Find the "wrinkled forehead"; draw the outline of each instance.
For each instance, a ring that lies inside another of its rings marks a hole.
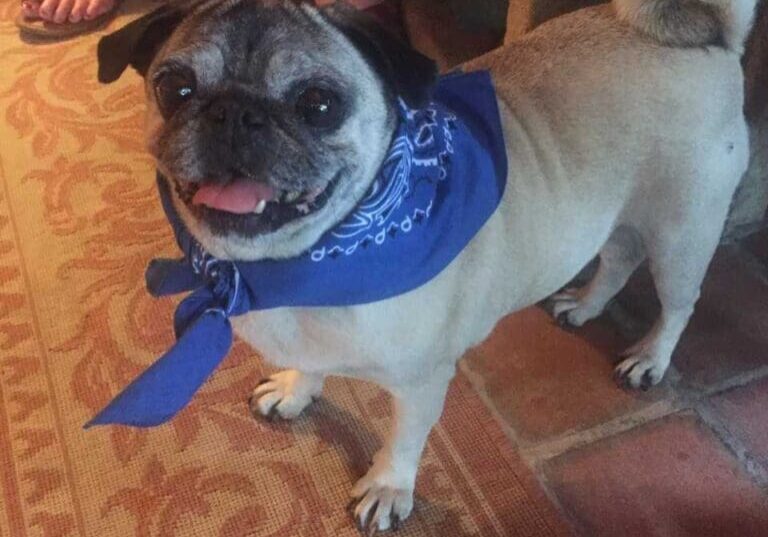
[[[176,61],[193,67],[203,83],[214,83],[219,80],[235,78],[250,82],[261,81],[273,85],[299,77],[326,76],[337,78],[349,76],[357,55],[351,45],[336,32],[315,7],[310,4],[298,2],[275,2],[263,0],[211,0],[200,3],[178,28],[161,53],[163,62]]]

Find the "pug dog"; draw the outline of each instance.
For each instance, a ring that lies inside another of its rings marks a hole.
[[[250,408],[256,414],[295,418],[321,393],[326,376],[339,375],[376,382],[394,395],[394,426],[366,474],[352,487],[355,519],[367,533],[397,528],[412,511],[415,478],[425,440],[439,416],[458,359],[488,335],[501,317],[553,295],[555,315],[576,327],[597,316],[643,260],[648,259],[663,310],[656,324],[617,367],[617,375],[628,388],[647,388],[661,381],[699,295],[699,289],[719,239],[734,191],[748,163],[748,135],[743,112],[742,45],[751,26],[755,0],[615,0],[612,4],[589,8],[552,20],[521,39],[462,66],[464,71],[489,70],[494,80],[509,166],[506,189],[499,208],[458,257],[434,279],[406,294],[361,306],[281,309],[249,313],[232,320],[236,333],[273,363],[287,369],[268,378],[254,390]],[[130,64],[146,79],[147,145],[160,170],[174,185],[173,204],[193,236],[217,258],[246,261],[293,258],[302,254],[354,209],[379,171],[396,127],[400,100],[415,109],[429,102],[436,75],[434,64],[344,7],[317,8],[301,1],[206,0],[164,7],[105,38],[99,46],[100,79],[114,81]],[[245,180],[262,197],[248,213],[213,209],[217,204],[192,194]],[[600,269],[586,288],[557,292],[599,253]],[[243,127],[231,136],[231,120]]]

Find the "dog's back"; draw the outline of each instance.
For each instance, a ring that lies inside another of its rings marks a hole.
[[[487,68],[492,69],[500,96],[512,109],[525,110],[538,121],[527,128],[536,130],[540,125],[544,132],[536,133],[538,140],[553,138],[553,152],[578,156],[580,166],[597,166],[602,169],[616,161],[616,148],[625,144],[631,155],[645,160],[644,152],[679,152],[674,142],[701,146],[704,140],[719,140],[725,129],[743,123],[743,78],[739,55],[749,31],[756,0],[614,0],[613,4],[587,8],[549,21],[521,39],[468,64],[468,69]],[[615,129],[617,136],[605,141],[603,134]],[[661,135],[666,144],[656,143]]]

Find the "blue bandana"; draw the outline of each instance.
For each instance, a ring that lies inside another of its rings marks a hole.
[[[169,184],[163,177],[157,176],[162,203],[185,259],[152,261],[147,271],[147,286],[154,297],[192,291],[177,308],[174,320],[177,343],[126,388],[85,426],[117,424],[145,427],[163,424],[183,408],[229,352],[233,337],[229,318],[252,311],[284,307],[337,307],[359,305],[391,298],[412,291],[433,279],[460,254],[496,210],[503,196],[507,173],[505,147],[494,88],[488,72],[443,76],[438,86],[433,103],[416,111],[401,104],[401,117],[389,152],[368,194],[344,221],[327,233],[307,253],[293,259],[238,262],[220,260],[207,253],[185,228],[172,204]]]

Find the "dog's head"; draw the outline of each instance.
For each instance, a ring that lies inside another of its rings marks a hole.
[[[437,74],[435,64],[347,6],[318,9],[303,2],[264,0],[202,0],[177,6],[167,5],[102,39],[99,45],[99,77],[102,82],[115,81],[130,64],[145,78],[147,101],[147,143],[160,171],[174,183],[176,207],[192,232],[216,256],[243,259],[294,257],[307,249],[352,210],[371,184],[384,157],[396,125],[398,98],[415,108],[427,102]]]

